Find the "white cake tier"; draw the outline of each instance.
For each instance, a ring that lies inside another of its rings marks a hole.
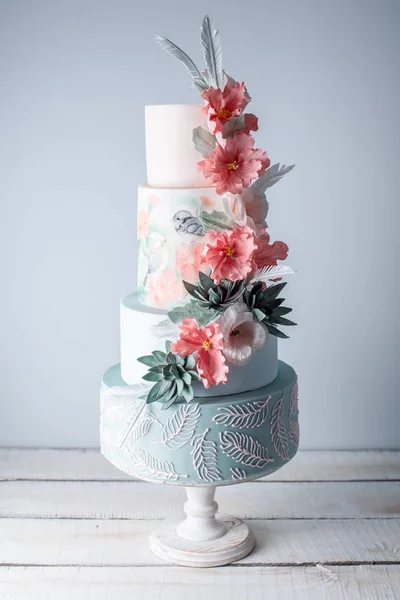
[[[175,305],[186,296],[186,291],[182,283],[182,279],[191,283],[198,282],[198,272],[202,267],[200,257],[204,247],[204,236],[199,217],[204,212],[208,214],[213,210],[224,211],[221,197],[216,194],[215,188],[157,188],[141,185],[138,189],[138,289],[141,302],[146,305],[161,308],[169,308]]]
[[[150,186],[165,187],[200,187],[209,185],[203,175],[197,170],[197,163],[203,158],[195,149],[192,138],[194,129],[199,126],[207,128],[206,116],[202,110],[202,105],[147,105],[145,110],[146,157],[147,167],[147,181]]]
[[[130,385],[140,382],[143,375],[147,372],[148,368],[136,360],[140,357],[149,354],[155,350],[165,350],[165,344],[166,338],[161,339],[153,333],[152,327],[167,317],[166,311],[145,306],[140,302],[136,292],[125,297],[121,301],[120,323],[121,327],[121,375],[125,382]],[[230,394],[235,394],[258,389],[269,384],[277,377],[278,369],[277,346],[277,338],[270,335],[268,340],[260,350],[253,354],[249,362],[243,366],[229,364],[228,383],[215,386],[205,389],[201,383],[197,383],[193,386],[197,397],[224,396]]]

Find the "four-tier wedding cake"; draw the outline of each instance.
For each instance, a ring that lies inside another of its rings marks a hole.
[[[103,375],[101,407],[101,446],[103,455],[122,471],[145,480],[193,486],[222,485],[256,479],[278,469],[295,455],[299,439],[296,374],[290,366],[278,360],[278,339],[287,337],[281,328],[295,324],[286,317],[291,309],[285,306],[282,293],[292,269],[282,263],[289,253],[285,242],[271,240],[267,222],[269,206],[265,192],[294,167],[272,164],[266,152],[256,147],[253,135],[258,129],[258,118],[246,110],[251,100],[245,84],[232,78],[223,68],[219,34],[206,16],[201,27],[201,42],[207,69],[201,72],[186,54],[166,38],[155,38],[162,47],[186,66],[204,104],[186,105],[152,105],[145,108],[147,184],[138,186],[138,291],[122,298],[120,310],[121,362]]]

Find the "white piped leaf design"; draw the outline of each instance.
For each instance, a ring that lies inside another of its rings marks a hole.
[[[220,433],[221,448],[223,452],[238,462],[248,466],[262,468],[269,463],[274,461],[268,455],[268,451],[267,447],[262,446],[259,442],[249,435],[237,432],[228,431]]]
[[[243,470],[245,469],[235,468],[230,468],[230,471],[232,476],[232,480],[235,481],[241,481],[246,479],[246,472]]]
[[[189,476],[176,473],[174,466],[170,461],[156,458],[152,456],[142,449],[135,449],[130,452],[132,462],[132,469],[137,477],[142,478],[153,478],[162,480],[175,481],[179,478],[185,478]]]
[[[159,338],[167,338],[175,340],[178,337],[179,329],[178,325],[173,323],[170,319],[165,319],[156,324],[151,327],[151,331]]]
[[[285,460],[289,460],[288,449],[289,441],[284,422],[284,392],[282,397],[276,402],[272,410],[270,425],[270,432],[273,445],[275,450],[280,457]]]
[[[217,448],[215,442],[210,440],[205,440],[206,436],[209,431],[208,427],[203,433],[194,436],[191,443],[193,447],[191,454],[193,457],[193,466],[199,478],[209,482],[222,480],[221,473],[217,465]]]
[[[239,404],[235,406],[223,407],[218,409],[218,413],[213,417],[213,421],[219,425],[223,425],[227,427],[244,428],[255,428],[261,426],[265,421],[267,417],[268,405],[271,396],[268,396],[265,400],[250,402],[243,404]]]
[[[149,431],[153,423],[161,424],[156,417],[149,411],[149,408],[147,408],[142,416],[138,420],[135,424],[126,441],[128,446],[140,438],[146,435]]]
[[[168,419],[163,428],[161,436],[161,440],[154,443],[161,443],[171,450],[177,450],[183,446],[192,438],[200,417],[200,409],[198,404],[184,404],[177,410],[173,416]]]
[[[290,400],[290,405],[289,418],[290,416],[289,425],[289,437],[292,444],[295,448],[298,448],[299,442],[299,424],[297,419],[298,413],[298,383],[297,378],[294,383],[291,391]]]

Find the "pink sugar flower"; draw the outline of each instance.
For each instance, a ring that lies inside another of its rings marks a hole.
[[[212,134],[221,133],[223,129],[224,124],[232,118],[240,115],[251,99],[245,95],[246,88],[244,83],[234,82],[228,82],[222,92],[222,90],[211,87],[203,92],[201,97],[205,100],[206,104],[204,109],[208,117],[208,124],[209,130]]]
[[[228,362],[239,365],[245,365],[250,359],[252,353],[260,349],[265,342],[268,332],[264,326],[260,323],[255,321],[253,315],[244,303],[236,303],[231,306],[225,311],[220,324],[221,329],[223,333],[224,345],[224,354]]]
[[[202,254],[206,244],[198,242],[191,246],[185,243],[180,244],[176,251],[176,265],[180,273],[183,280],[193,284],[197,282],[199,278],[199,271],[205,273],[209,273],[209,268],[202,263]]]
[[[270,235],[266,232],[257,238],[257,248],[253,257],[254,262],[258,268],[261,268],[269,266],[276,266],[278,260],[283,260],[287,259],[289,247],[283,242],[277,241],[270,245]]]
[[[252,230],[246,226],[234,226],[233,230],[228,230],[221,232],[209,231],[206,236],[206,248],[201,261],[212,268],[212,277],[217,284],[223,279],[228,279],[234,281],[243,279],[253,270],[253,255],[257,247],[255,242],[255,238]]]
[[[223,334],[220,332],[217,324],[212,324],[207,327],[199,329],[195,319],[191,318],[185,318],[181,323],[179,327],[180,331],[178,340],[171,347],[172,352],[178,354],[182,357],[186,357],[197,352],[196,359],[196,363],[198,372],[205,387],[207,388],[211,385],[216,385],[220,383],[226,383],[227,379],[226,375],[228,371],[222,351],[223,349]]]
[[[148,300],[150,305],[162,308],[167,308],[171,307],[185,297],[186,291],[182,283],[178,279],[174,269],[170,269],[157,276],[151,275],[148,277],[147,284]]]
[[[218,144],[209,157],[203,160],[198,163],[198,169],[203,172],[204,176],[216,185],[216,192],[221,195],[226,192],[230,192],[234,194],[242,192],[244,188],[248,187],[252,180],[263,174],[270,165],[270,160],[266,152],[259,149],[254,149],[254,139],[250,136],[242,132],[238,132],[234,137],[227,140],[225,148]]]

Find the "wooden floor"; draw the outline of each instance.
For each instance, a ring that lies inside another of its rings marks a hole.
[[[183,489],[136,481],[113,468],[96,451],[18,450],[0,450],[0,600],[173,600],[400,600],[400,452],[302,452],[287,466],[265,480],[218,489],[216,498],[223,512],[247,519],[257,541],[255,552],[234,565],[204,570],[167,565],[153,556],[148,549],[148,535],[164,518],[181,514],[184,497]]]

